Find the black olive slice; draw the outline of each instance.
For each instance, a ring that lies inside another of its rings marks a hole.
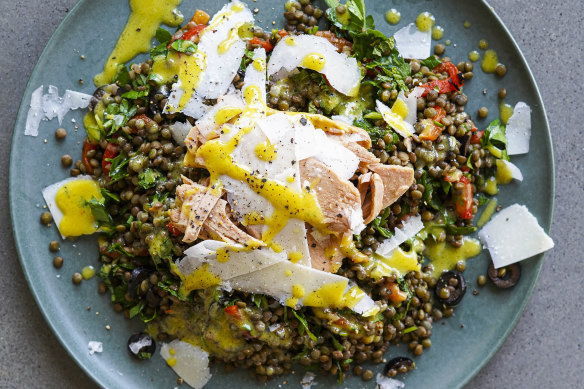
[[[442,273],[435,286],[435,294],[439,302],[444,305],[450,307],[459,304],[466,292],[466,283],[462,273],[454,270]]]
[[[499,288],[506,289],[515,286],[518,282],[521,276],[521,267],[519,263],[515,263],[507,266],[503,269],[506,269],[506,274],[502,277],[499,276],[499,269],[494,269],[494,263],[490,262],[488,270],[488,276],[495,286]]]
[[[131,355],[140,360],[150,359],[154,353],[156,349],[155,341],[149,334],[141,332],[134,334],[130,336],[127,343],[128,349]]]
[[[143,267],[139,267],[132,270],[130,280],[128,284],[128,292],[131,298],[136,298],[138,295],[138,289],[143,281],[149,277],[150,273],[150,269]]]
[[[396,357],[391,360],[385,365],[384,370],[384,374],[387,376],[392,377],[399,373],[405,373],[409,371],[414,369],[415,363],[412,359],[405,357],[399,356],[401,357]]]
[[[88,107],[90,111],[93,111],[95,107],[105,94],[106,93],[105,88],[107,86],[101,86],[95,90],[92,97],[91,96],[90,101]]]

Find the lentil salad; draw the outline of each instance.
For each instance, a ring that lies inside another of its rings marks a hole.
[[[238,322],[230,322],[230,330],[243,336],[252,329],[261,334],[236,351],[221,348],[214,356],[235,367],[251,367],[260,380],[289,371],[295,359],[304,365],[315,365],[340,377],[351,368],[366,380],[373,378],[372,370],[363,370],[359,363],[369,360],[379,363],[391,343],[406,342],[416,356],[431,345],[432,321],[452,315],[451,303],[439,304],[431,294],[438,282],[431,265],[406,274],[383,277],[382,282],[372,278],[366,266],[344,258],[338,274],[354,280],[378,302],[382,315],[373,322],[350,313],[304,308],[298,311],[287,309],[270,297],[243,293],[205,290],[186,297],[178,293],[180,281],[168,265],[187,248],[165,214],[175,206],[174,191],[180,183],[180,174],[196,182],[207,175],[204,170],[181,166],[187,149],[174,141],[169,126],[183,117],[179,115],[165,115],[163,111],[169,85],[153,83],[149,76],[154,62],[147,61],[117,73],[115,84],[97,89],[93,112],[119,110],[128,121],[95,144],[89,140],[84,146],[84,159],[76,163],[71,175],[90,173],[99,180],[106,198],[103,205],[109,216],[99,221],[112,230],[100,239],[102,291],[110,290],[115,309],[130,318],[137,316],[150,324],[149,330],[159,340],[175,337],[177,333],[159,332],[158,323],[187,307],[211,312],[204,323],[231,321],[230,316],[240,315]],[[402,197],[354,238],[355,245],[364,255],[370,255],[403,224],[404,216],[419,214],[436,242],[446,241],[453,247],[463,246],[463,236],[474,230],[472,219],[482,198],[474,198],[475,194],[488,193],[488,180],[495,175],[496,160],[480,137],[472,120],[463,110],[468,98],[458,90],[472,75],[472,63],[452,65],[448,58],[404,61],[391,50],[388,55],[404,73],[388,76],[375,65],[368,66],[361,87],[391,106],[401,90],[409,91],[416,86],[430,85],[425,96],[417,100],[417,133],[439,132],[434,139],[415,136],[410,140],[400,138],[363,98],[362,118],[354,123],[368,132],[373,142],[372,151],[381,163],[414,168],[415,182]],[[271,108],[328,115],[339,114],[345,98],[334,91],[318,73],[301,70],[297,75],[271,87],[269,101]],[[269,34],[255,28],[247,46],[250,51],[258,45],[267,49],[289,34],[302,32],[323,14],[309,2],[287,3],[286,29]],[[273,345],[261,336],[271,323],[283,324],[290,332],[291,343]],[[333,31],[314,32],[340,44],[342,51],[357,56],[349,32],[333,27]],[[440,92],[440,85],[454,77],[461,83],[456,90]],[[447,280],[452,288],[443,287],[437,293],[439,299],[447,299],[457,285]],[[244,64],[233,82],[234,88],[242,88]],[[410,363],[407,368],[387,369],[387,375],[394,375],[414,367]],[[344,325],[330,325],[330,317],[341,318]],[[405,244],[405,249],[414,249],[419,242],[414,240]],[[422,127],[422,120],[431,120],[431,129]],[[334,12],[341,15],[349,11],[338,6]],[[456,264],[456,270],[465,271],[463,262]],[[364,64],[372,58],[361,57]]]

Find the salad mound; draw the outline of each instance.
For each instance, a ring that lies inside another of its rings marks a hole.
[[[411,357],[395,356],[391,345],[405,343],[415,357],[430,347],[434,321],[450,317],[466,293],[465,260],[479,254],[482,244],[470,235],[486,223],[480,236],[496,261],[488,273],[495,284],[507,288],[519,282],[520,268],[515,262],[551,248],[553,243],[524,206],[512,206],[488,222],[496,207],[498,185],[522,178],[519,168],[509,162],[509,154],[528,152],[530,131],[529,106],[519,102],[517,116],[509,118],[510,139],[505,125],[497,120],[481,131],[465,110],[467,82],[472,78],[472,63],[453,64],[449,57],[430,54],[429,33],[409,26],[389,38],[376,29],[361,0],[328,0],[325,12],[308,0],[285,2],[285,28],[266,31],[255,25],[254,14],[243,2],[233,0],[212,16],[200,10],[173,34],[161,27],[154,32],[157,43],[144,63],[117,64],[113,53],[96,82],[98,87],[88,103],[82,157],[71,170],[72,177],[42,191],[63,239],[99,232],[100,292],[110,294],[114,310],[146,324],[143,332],[131,335],[127,349],[138,359],[150,359],[159,343],[163,358],[191,387],[200,388],[211,378],[208,361],[222,361],[229,368],[247,368],[260,382],[290,372],[295,363],[338,376],[340,384],[350,372],[370,381],[374,375],[363,363],[387,363],[380,383],[416,367]],[[164,18],[151,14],[150,22],[178,25],[182,19],[173,9],[178,2],[159,1]],[[529,247],[504,250],[518,226],[527,227],[521,237]],[[134,39],[130,33],[120,38],[114,54]],[[133,12],[127,26],[136,24],[138,5],[131,1]],[[479,221],[474,220],[480,206],[487,205]],[[309,386],[315,376],[305,376]]]

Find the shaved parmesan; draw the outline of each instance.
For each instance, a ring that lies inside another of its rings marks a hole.
[[[424,59],[430,56],[431,44],[431,30],[424,32],[419,30],[414,23],[410,23],[409,25],[397,31],[394,36],[396,47],[399,52],[404,58],[411,59]]]
[[[394,103],[394,107],[390,108],[378,100],[376,100],[376,106],[377,110],[382,116],[386,123],[392,127],[398,134],[405,138],[412,136],[415,131],[413,125],[405,120],[404,119],[407,115],[409,111],[405,102],[403,104],[406,110],[404,115],[398,112],[393,112],[397,110],[398,105]],[[402,100],[396,100],[397,102]]]
[[[311,387],[315,382],[316,375],[314,373],[310,372],[306,372],[302,379],[300,383],[302,387],[302,389],[310,389]]]
[[[171,132],[173,138],[180,146],[185,146],[185,139],[193,126],[187,121],[183,122],[177,121],[170,125],[169,129]]]
[[[248,87],[252,86],[257,87],[261,95],[261,101],[264,105],[266,102],[266,54],[264,48],[258,48],[254,50],[253,60],[246,70],[242,91],[244,91],[244,95]]]
[[[503,160],[497,160],[497,161],[501,161],[507,167],[511,173],[511,177],[519,181],[523,181],[523,176],[519,168],[515,165],[509,161]]]
[[[103,346],[102,342],[94,341],[90,341],[89,340],[88,345],[89,354],[92,355],[95,353],[99,353],[103,352]]]
[[[376,254],[384,257],[388,257],[394,249],[395,250],[401,244],[407,240],[412,238],[425,227],[419,215],[416,216],[411,216],[404,221],[403,222],[403,228],[396,228],[392,237],[383,241],[376,250]]]
[[[405,97],[404,91],[400,91],[397,98],[403,100],[407,108],[407,115],[403,118],[406,122],[413,125],[417,120],[417,99],[421,97],[424,91],[424,89],[420,87],[416,87],[409,93],[408,97]]]
[[[524,205],[514,204],[499,212],[481,229],[478,235],[480,239],[489,251],[495,268],[500,268],[533,256],[546,251],[554,247],[554,242],[539,225],[537,220],[528,210]]]
[[[247,250],[239,245],[230,245],[226,243],[212,240],[206,240],[196,245],[191,247],[183,253],[187,256],[178,263],[178,267],[183,275],[188,275],[204,264],[208,264],[207,271],[223,281],[228,281],[238,276],[256,272],[264,268],[279,262],[288,260],[285,252],[277,253],[268,248],[259,248],[255,250]],[[221,257],[218,257],[218,249],[221,253]]]
[[[296,36],[290,36],[281,40],[276,46],[273,51],[268,64],[268,75],[274,82],[286,76],[299,67],[309,68],[325,75],[327,80],[334,89],[348,96],[354,96],[358,93],[361,77],[361,71],[355,58],[350,57],[345,54],[338,53],[336,48],[325,38],[312,35],[300,35]]]
[[[224,95],[219,98],[214,106],[207,110],[205,114],[196,121],[196,125],[199,131],[204,138],[209,139],[213,137],[218,129],[223,123],[217,123],[217,117],[220,116],[219,112],[226,112],[226,110],[230,110],[234,113],[243,110],[244,106],[239,90],[233,90]]]
[[[518,102],[515,106],[512,116],[508,119],[506,127],[507,151],[509,155],[526,154],[529,150],[529,145],[531,134],[531,109],[525,102]]]
[[[38,128],[41,120],[51,120],[57,116],[60,125],[68,111],[87,107],[92,96],[87,94],[69,90],[66,90],[62,98],[60,97],[56,86],[49,85],[48,89],[48,93],[43,95],[43,87],[42,85],[32,93],[30,107],[27,116],[27,121],[25,127],[25,135],[34,136],[38,136]]]
[[[380,373],[378,373],[376,377],[376,382],[377,386],[376,389],[400,389],[405,387],[405,383],[401,381],[387,377],[384,375]]]
[[[160,352],[161,356],[175,372],[180,377],[190,386],[195,389],[202,389],[212,376],[209,367],[209,354],[200,348],[179,340],[174,340],[171,342],[162,344]]]

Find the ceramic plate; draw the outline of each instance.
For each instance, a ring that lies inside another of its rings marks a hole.
[[[53,254],[48,251],[49,240],[60,240],[56,228],[43,227],[38,220],[44,204],[40,189],[69,176],[69,171],[60,166],[60,155],[68,154],[79,160],[85,131],[74,124],[81,123],[83,111],[68,112],[62,125],[69,132],[66,141],[56,142],[53,131],[59,126],[56,120],[41,123],[38,137],[23,136],[32,91],[42,85],[55,85],[62,91],[69,89],[92,94],[93,88],[92,77],[100,71],[129,15],[128,2],[119,0],[81,0],[69,13],[45,48],[32,74],[25,92],[14,131],[10,165],[10,202],[15,239],[24,271],[34,295],[51,328],[75,360],[99,385],[109,388],[172,388],[176,386],[176,376],[158,354],[149,361],[139,362],[130,357],[125,349],[128,336],[142,327],[141,322],[129,321],[113,311],[107,295],[97,295],[97,278],[77,286],[72,285],[71,275],[86,265],[98,266],[96,237],[87,237],[61,243],[61,254],[65,259],[64,267],[57,271],[50,265]],[[512,158],[523,172],[525,181],[504,186],[498,196],[500,204],[507,205],[517,202],[526,205],[547,231],[551,226],[554,182],[552,149],[549,130],[541,98],[524,57],[502,22],[485,2],[452,0],[430,1],[423,0],[397,1],[367,1],[368,12],[374,15],[377,28],[389,35],[411,22],[424,10],[435,15],[437,24],[445,28],[444,38],[452,41],[446,52],[455,62],[466,59],[469,51],[478,49],[479,39],[486,39],[509,71],[503,79],[475,70],[475,76],[464,88],[469,97],[467,111],[475,117],[479,106],[489,107],[489,118],[475,121],[482,129],[498,115],[498,88],[507,87],[509,104],[524,101],[531,106],[533,128],[530,153]],[[465,275],[469,285],[469,292],[452,318],[434,323],[432,347],[416,360],[416,369],[403,378],[408,388],[453,388],[463,386],[496,352],[519,318],[530,296],[542,264],[542,255],[524,262],[521,282],[513,290],[499,290],[489,285],[478,289],[480,294],[473,296],[477,275],[486,273],[488,254],[470,260]],[[258,384],[244,371],[227,373],[219,366],[214,366],[209,388],[232,387],[235,381],[240,388],[253,388]],[[247,1],[251,8],[260,8],[255,20],[265,28],[272,28],[272,20],[282,27],[283,1],[260,0],[256,2]],[[225,1],[209,0],[184,0],[179,8],[187,18],[199,7],[214,14]],[[294,375],[273,380],[268,386],[276,389],[285,379],[290,387],[298,387],[304,371],[299,367]],[[396,26],[389,25],[384,18],[385,11],[393,7],[401,12],[401,22]],[[349,377],[342,386],[354,388],[372,388],[376,384]],[[103,353],[90,355],[87,345],[90,340],[103,341]],[[317,377],[317,387],[338,387],[334,378]],[[407,354],[403,347],[390,349],[385,357]],[[465,21],[470,22],[471,28],[462,27]]]

